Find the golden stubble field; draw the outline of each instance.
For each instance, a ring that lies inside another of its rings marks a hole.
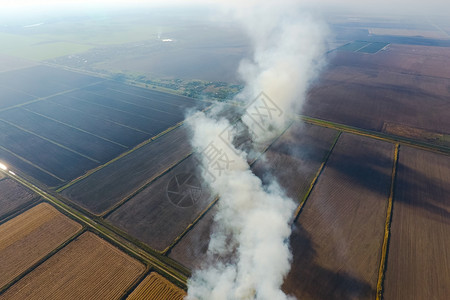
[[[46,203],[41,203],[20,215],[1,225],[0,228],[0,288],[4,286],[36,263],[81,229],[81,225],[71,220]]]
[[[85,232],[68,245],[47,260],[1,295],[0,299],[108,299],[117,299],[121,297],[125,290],[133,284],[145,270],[145,265],[130,257],[101,238],[90,232]]]
[[[182,300],[186,296],[186,292],[176,286],[160,275],[156,273],[152,273],[146,277],[139,285],[129,296],[126,300],[152,299],[159,299]]]

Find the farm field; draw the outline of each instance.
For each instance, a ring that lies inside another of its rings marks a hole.
[[[179,262],[189,269],[193,270],[196,268],[201,267],[205,260],[214,222],[214,217],[217,210],[216,206],[213,206],[195,225],[169,252],[169,257]]]
[[[46,203],[41,203],[7,222],[0,225],[0,255],[2,259],[0,266],[0,288],[4,286],[16,277],[31,267],[41,259],[81,229],[81,225],[71,220]]]
[[[0,72],[5,72],[23,68],[30,67],[36,65],[36,63],[28,60],[22,59],[15,57],[3,54],[0,54]]]
[[[296,44],[296,38],[276,44],[277,34],[260,45],[237,24],[224,17],[210,22],[213,5],[201,10],[178,8],[137,9],[128,3],[123,10],[96,10],[75,18],[41,16],[44,20],[19,20],[0,12],[0,146],[0,299],[183,299],[189,284],[189,276],[212,263],[205,257],[221,201],[203,181],[188,125],[182,124],[192,111],[204,110],[207,115],[224,108],[216,117],[229,119],[238,133],[232,143],[249,152],[246,158],[253,173],[265,183],[275,180],[297,206],[290,223],[291,268],[280,288],[297,299],[447,299],[450,292],[449,216],[450,172],[450,19],[381,16],[344,14],[323,11],[330,31],[322,50],[326,56],[307,91],[299,111],[286,109],[288,126],[281,136],[265,143],[251,142],[249,129],[242,122],[244,98],[259,89],[272,92],[271,65],[279,56],[261,55],[259,46]],[[253,117],[279,112],[265,105],[256,107]],[[292,92],[304,86],[292,76]],[[238,260],[223,258],[226,268]],[[275,248],[258,247],[256,255]],[[276,63],[276,73],[287,66]],[[268,95],[276,100],[285,94]],[[273,252],[267,260],[277,261]]]
[[[155,249],[159,251],[166,249],[205,208],[210,204],[214,197],[206,186],[201,184],[201,176],[196,168],[197,162],[192,155],[170,171],[144,189],[139,193],[107,217],[107,220],[124,231]]]
[[[51,257],[8,289],[4,294],[0,295],[0,299],[118,299],[122,294],[145,270],[145,266],[92,233],[86,232]]]
[[[447,39],[449,38],[448,34],[443,34],[445,33],[435,30],[427,30],[411,29],[389,28],[372,28],[368,30],[370,34],[379,35],[401,36],[403,37],[407,36],[414,37],[420,36],[425,38],[436,39]]]
[[[91,115],[95,115],[99,118],[105,120],[118,123],[118,124],[127,126],[132,129],[146,133],[149,137],[153,136],[169,127],[168,123],[162,123],[156,120],[152,120],[151,117],[145,117],[141,115],[115,108],[111,106],[98,104],[87,101],[80,98],[68,96],[59,96],[49,99],[51,102],[66,108],[77,110],[85,114]],[[136,112],[139,109],[135,108]],[[173,123],[174,126],[177,123]]]
[[[7,215],[15,210],[25,206],[30,203],[38,199],[38,196],[34,194],[30,191],[15,181],[11,179],[7,178],[3,179],[4,175],[0,172],[0,220],[4,218]]]
[[[90,157],[83,156],[76,152],[67,148],[64,148],[51,141],[22,130],[5,122],[0,119],[0,146],[5,148],[35,165],[47,171],[55,178],[61,181],[66,181],[81,174],[86,171],[95,167],[99,163]],[[33,148],[24,146],[25,145],[33,145]],[[0,158],[3,162],[10,163],[6,160]]]
[[[0,159],[3,163],[7,165],[13,170],[17,173],[17,169],[31,177],[35,178],[39,178],[40,182],[45,184],[48,186],[55,186],[64,182],[64,180],[59,178],[47,171],[35,165],[29,161],[19,156],[10,150],[5,148],[0,145]]]
[[[386,216],[386,211],[391,182],[394,148],[391,144],[349,134],[342,134],[297,221],[291,239],[291,245],[294,257],[291,270],[284,282],[283,290],[299,299],[371,299],[375,298]]]
[[[40,61],[57,57],[86,51],[93,47],[90,45],[86,45],[62,41],[48,40],[44,41],[40,38],[35,37],[26,34],[22,35],[18,35],[1,32],[0,35],[0,41],[5,46],[1,48],[1,53],[17,57],[31,60]]]
[[[8,107],[11,106],[24,103],[33,99],[33,96],[10,88],[8,86],[4,86],[0,85],[0,110]]]
[[[193,108],[202,109],[211,104],[200,101],[187,97],[170,94],[148,89],[144,89],[133,86],[110,81],[107,81],[101,84],[87,88],[85,89],[96,93],[100,93],[106,96],[110,96],[120,100],[126,99],[127,102],[143,107],[150,107],[178,114],[180,113],[184,115],[185,111],[185,108]],[[154,104],[159,104],[159,106],[154,107]]]
[[[22,108],[32,112],[53,120],[57,121],[90,133],[100,137],[131,148],[132,146],[136,145],[150,137],[150,134],[131,128],[130,124],[120,124],[115,120],[109,120],[100,118],[99,116],[91,113],[84,113],[76,108],[72,108],[53,102],[50,100],[39,101],[28,105]]]
[[[17,128],[23,129],[25,131],[44,138],[73,151],[93,160],[103,163],[113,158],[122,152],[127,148],[101,138],[47,118],[21,108],[16,108],[0,113],[0,119]]]
[[[82,87],[91,84],[97,83],[105,79],[77,73],[41,65],[32,67],[0,73],[0,79],[1,85],[36,97],[47,97],[53,94],[60,93],[64,91]]]
[[[138,286],[127,298],[127,300],[153,299],[182,300],[186,295],[185,291],[177,287],[160,275],[153,272],[145,278]]]
[[[271,174],[285,190],[287,195],[297,202],[302,201],[308,189],[310,184],[329,151],[337,135],[337,131],[303,123],[295,122],[277,141],[272,144],[265,154],[265,158],[261,158],[254,163],[252,167],[253,172],[264,181],[268,178],[263,177]],[[214,216],[215,208],[213,207],[175,246],[170,252],[168,256],[180,262],[185,266],[192,269],[199,266],[204,258],[207,248],[209,242],[209,238]]]
[[[370,130],[382,131],[385,122],[390,122],[443,134],[449,134],[450,121],[447,108],[449,99],[448,94],[448,87],[450,83],[450,74],[445,66],[447,58],[450,53],[450,48],[396,45],[389,45],[387,50],[371,55],[345,52],[336,52],[331,54],[329,68],[323,75],[321,80],[310,90],[304,113],[305,115]]]
[[[125,84],[45,66],[36,66],[0,73],[0,125],[2,134],[0,134],[0,159],[50,187],[57,187],[116,157],[184,120],[186,110],[195,107],[205,108],[208,104],[188,98],[125,85]],[[33,144],[33,149],[23,146]]]
[[[450,292],[450,287],[448,283],[450,279],[450,254],[447,250],[450,242],[450,205],[449,201],[450,187],[450,157],[404,146],[400,147],[391,229],[391,233],[386,273],[384,284],[384,299],[447,299]]]
[[[312,180],[328,152],[329,152],[334,140],[337,136],[338,132],[334,130],[317,126],[296,122],[266,151],[264,158],[256,161],[252,168],[253,172],[264,181],[268,180],[264,177],[270,174],[274,177],[285,191],[287,195],[295,201],[300,202],[305,194]]]
[[[63,195],[95,214],[101,214],[123,199],[130,195],[143,186],[153,178],[188,155],[191,151],[186,128],[182,126],[173,130],[129,154],[110,164],[101,169],[84,179],[74,184],[62,191]]]

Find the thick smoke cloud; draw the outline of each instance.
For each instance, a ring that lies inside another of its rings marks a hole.
[[[291,231],[291,220],[295,206],[294,201],[286,196],[275,180],[266,186],[252,173],[249,165],[250,151],[227,142],[236,140],[240,133],[227,119],[218,117],[213,113],[198,112],[186,123],[193,131],[192,146],[200,153],[199,158],[204,170],[203,177],[214,193],[220,195],[214,226],[204,267],[194,271],[188,283],[188,299],[290,299],[281,290],[282,281],[290,269],[291,255],[288,242]],[[249,105],[247,111],[241,119],[254,144],[268,143],[285,129],[290,120],[289,114],[300,109],[308,86],[315,77],[321,66],[321,57],[324,53],[324,28],[303,12],[301,8],[293,1],[275,1],[271,0],[228,6],[227,13],[240,23],[253,42],[253,58],[242,62],[238,71],[246,85],[243,92],[237,96],[237,100]],[[270,112],[266,111],[264,122],[256,126],[249,110],[255,104],[251,102],[262,92],[266,93],[278,109],[279,113],[269,116]],[[222,163],[226,161],[226,166],[211,177],[211,160],[220,156]],[[220,138],[228,128],[227,139]]]

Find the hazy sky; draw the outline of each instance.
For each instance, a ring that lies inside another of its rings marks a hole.
[[[341,10],[339,11],[351,10],[358,13],[369,14],[373,13],[380,14],[398,14],[411,13],[419,15],[436,14],[450,16],[450,0],[343,0],[291,0],[299,3],[303,3],[316,9],[323,10]],[[17,13],[24,12],[32,13],[35,9],[36,11],[57,10],[66,7],[77,10],[77,8],[84,9],[92,7],[100,8],[118,6],[132,6],[138,4],[163,6],[174,5],[189,5],[208,4],[212,5],[229,4],[239,5],[244,7],[250,5],[258,5],[258,1],[254,0],[140,0],[57,0],[0,0],[0,4],[3,12],[7,10]]]
[[[16,7],[37,6],[48,5],[52,6],[59,5],[62,3],[74,5],[80,5],[81,3],[90,5],[95,4],[106,5],[121,4],[130,5],[131,3],[167,5],[182,4],[190,4],[207,3],[211,4],[218,3],[223,3],[236,2],[244,5],[247,3],[255,3],[255,0],[76,0],[0,0],[0,4],[2,7]],[[406,9],[410,7],[431,8],[443,10],[446,8],[450,7],[449,0],[379,0],[375,1],[371,0],[291,0],[300,3],[313,3],[319,5],[348,6],[368,7],[375,6],[382,7],[387,9],[394,6],[397,7],[402,7]]]

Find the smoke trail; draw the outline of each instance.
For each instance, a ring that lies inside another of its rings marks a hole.
[[[199,160],[204,169],[203,178],[220,198],[205,264],[202,268],[194,272],[188,283],[188,299],[289,299],[280,288],[290,268],[291,255],[288,242],[291,231],[290,223],[295,207],[294,202],[286,196],[275,180],[266,186],[249,170],[250,151],[236,145],[236,140],[241,134],[236,126],[232,126],[228,120],[213,113],[207,114],[199,112],[186,123],[193,131],[192,146],[200,152]],[[228,8],[230,13],[239,20],[251,39],[254,47],[253,58],[242,62],[239,71],[247,87],[236,99],[248,104],[247,110],[241,119],[254,144],[266,143],[281,133],[289,121],[289,113],[300,108],[308,85],[320,69],[320,59],[323,52],[323,29],[302,13],[295,1],[271,0],[260,2],[252,2],[244,7],[237,5]],[[259,97],[261,90],[271,98]],[[264,102],[254,104],[253,99]],[[255,107],[258,114],[255,118]]]

